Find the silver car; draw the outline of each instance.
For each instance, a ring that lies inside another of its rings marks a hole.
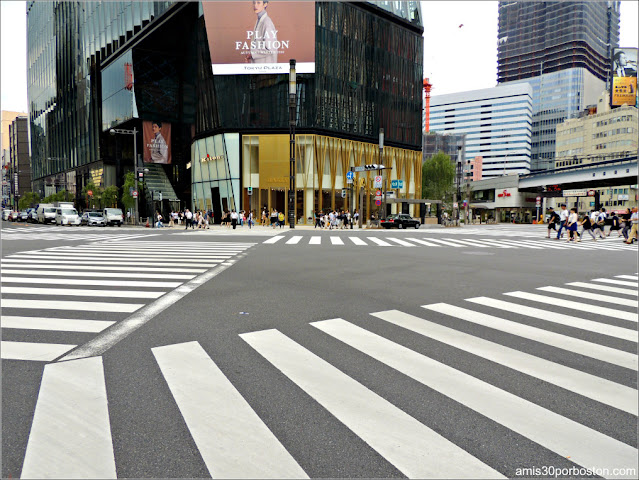
[[[101,212],[90,211],[92,212],[84,212],[81,218],[81,224],[89,226],[106,226],[106,220]]]

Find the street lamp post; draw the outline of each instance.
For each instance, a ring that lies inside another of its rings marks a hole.
[[[288,204],[289,214],[289,225],[291,229],[295,229],[296,215],[296,187],[295,176],[296,172],[295,167],[295,136],[296,110],[296,72],[295,68],[296,64],[296,59],[290,59],[289,84],[288,97],[289,95],[289,123],[290,145],[290,171],[289,200]]]
[[[129,134],[133,135],[134,143],[133,141],[134,151],[134,163],[135,193],[135,206],[134,221],[134,225],[138,225],[138,218],[139,206],[138,199],[139,195],[138,186],[138,176],[139,168],[138,170],[137,151],[137,134],[138,132],[134,126],[133,130],[121,129],[110,129],[109,133],[113,136],[116,134]]]
[[[380,127],[379,134],[379,164],[383,167],[383,159],[384,137],[384,129]],[[386,219],[386,186],[383,177],[382,180],[382,214],[381,219]],[[381,175],[383,176],[385,170],[381,169]]]

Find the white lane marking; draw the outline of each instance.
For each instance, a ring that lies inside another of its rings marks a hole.
[[[344,245],[344,243],[340,237],[332,236],[330,238],[332,246],[333,245]]]
[[[442,246],[431,242],[429,242],[421,239],[413,238],[409,238],[411,237],[405,239],[422,245],[435,247],[439,247]]]
[[[580,282],[568,282],[567,285],[596,290],[604,291],[612,293],[616,293],[626,295],[631,295],[637,297],[638,293],[637,290],[628,289],[616,287],[605,285],[601,285],[592,283]]]
[[[425,305],[421,307],[464,320],[475,324],[494,329],[570,352],[571,352],[637,371],[638,367],[637,355],[579,339],[530,326],[456,306],[443,303]]]
[[[9,268],[21,268],[21,266],[32,269],[41,269],[45,270],[50,269],[64,270],[93,271],[128,271],[132,270],[131,267],[123,266],[84,265],[46,265],[38,263],[36,264],[22,264],[8,265]],[[207,269],[187,268],[164,268],[142,267],[138,267],[134,269],[137,272],[159,272],[182,273],[203,273]]]
[[[273,365],[406,476],[412,478],[503,478],[500,474],[463,450],[314,354],[275,329],[242,334],[241,338]]]
[[[610,279],[602,278],[596,278],[591,281],[596,281],[598,282],[624,286],[633,288],[638,289],[639,285],[635,282],[630,282],[619,280]]]
[[[553,297],[520,291],[503,293],[506,295],[518,298],[529,300],[579,311],[587,311],[598,314],[631,321],[636,323],[639,322],[639,315],[636,313],[619,310],[586,303],[576,302],[564,299],[558,299]]]
[[[265,244],[273,244],[285,237],[283,236],[275,236],[263,242]]]
[[[558,287],[548,286],[543,287],[537,287],[538,290],[570,296],[582,298],[586,296],[589,301],[595,301],[609,303],[626,306],[635,307],[637,306],[637,301],[633,299],[630,299],[615,297],[588,292]]]
[[[633,467],[637,465],[637,449],[494,386],[370,332],[339,319],[320,322],[311,324],[333,337],[452,399],[565,458],[569,456],[572,462],[587,468],[613,469],[620,466]],[[456,478],[457,474],[449,473],[447,478]]]
[[[382,240],[378,238],[374,237],[367,237],[368,239],[369,240],[375,243],[379,246],[393,246],[393,245]]]
[[[409,242],[399,239],[391,237],[386,237],[386,239],[397,243],[400,245],[408,247],[414,247],[417,246]]]
[[[106,297],[129,298],[147,298],[156,299],[165,293],[163,292],[138,291],[126,290],[110,290],[88,289],[69,289],[47,288],[21,287],[13,287],[5,286],[2,290],[3,294],[43,295],[77,296],[84,297]],[[28,302],[31,300],[25,300]]]
[[[309,244],[312,245],[320,245],[321,243],[321,236],[312,236],[309,241]]]
[[[117,477],[109,419],[108,406],[103,366],[101,356],[70,362],[49,364],[45,366],[21,475],[21,479],[50,478],[77,478],[96,479]]]
[[[97,333],[116,323],[112,321],[75,319],[13,316],[4,315],[0,317],[1,328],[25,329],[76,332],[88,332]]]
[[[20,259],[9,257],[11,258],[3,258],[2,262],[6,264],[21,264],[25,265],[32,264],[62,265],[71,263],[73,265],[113,265],[131,267],[172,267],[179,266],[184,267],[190,265],[185,265],[182,260],[164,263],[156,261],[143,262],[135,261],[109,261],[101,259],[82,260],[77,258],[44,260],[45,259]],[[220,261],[211,262],[210,260],[205,261],[199,260],[193,260],[189,263],[194,263],[196,267],[215,267]]]
[[[603,323],[563,314],[555,312],[490,298],[486,297],[466,298],[465,300],[490,307],[555,323],[601,334],[638,343],[638,334],[637,330],[633,330]]]
[[[162,311],[171,306],[203,284],[223,272],[238,260],[233,260],[227,264],[221,265],[193,279],[161,297],[157,300],[141,309],[134,314],[117,323],[107,330],[99,334],[91,340],[60,359],[62,361],[100,355],[151,320]]]
[[[637,390],[536,356],[452,329],[418,317],[394,310],[370,314],[376,317],[393,324],[446,344],[540,379],[563,388],[630,413],[634,415],[638,414],[638,394]]]
[[[293,236],[285,243],[287,244],[291,244],[291,245],[299,243],[300,241],[303,237],[301,236]]]
[[[144,304],[110,303],[104,302],[86,302],[74,301],[38,300],[29,300],[3,299],[3,308],[18,308],[27,310],[32,309],[87,311],[110,312],[130,313],[135,311],[144,306]]]
[[[306,474],[204,350],[197,341],[153,348],[153,354],[212,478],[309,478]]]
[[[127,281],[121,280],[115,281],[111,280],[73,279],[42,278],[20,277],[9,277],[5,276],[0,278],[0,283],[17,283],[40,284],[45,284],[49,285],[53,284],[62,285],[81,285],[85,286],[92,285],[107,286],[130,287],[168,288],[174,288],[179,286],[182,282],[157,282],[135,281]]]
[[[44,361],[51,361],[76,347],[76,345],[61,344],[39,343],[4,341],[0,341],[0,358],[4,360]]]
[[[0,275],[10,274],[25,275],[59,276],[84,277],[92,277],[125,278],[139,278],[140,274],[136,272],[120,272],[116,273],[106,272],[90,272],[68,271],[58,271],[40,270],[20,269],[2,268],[0,271]],[[169,278],[174,279],[179,279],[188,280],[194,278],[196,275],[186,275],[170,273],[165,273],[161,274],[157,273],[145,273],[143,278],[165,279]]]
[[[637,276],[627,275],[618,275],[614,277],[617,278],[628,280],[632,280],[636,282],[639,280],[639,279]]]
[[[99,253],[83,254],[78,254],[94,260],[111,260],[115,259],[153,261],[162,260],[164,261],[172,256],[169,254],[148,252],[143,254],[137,254],[133,253],[123,254],[114,253],[106,254]],[[68,253],[52,252],[41,251],[43,252],[29,252],[29,254],[19,254],[13,255],[9,258],[37,258],[43,258],[61,260],[75,260],[79,256]],[[229,254],[207,255],[190,255],[183,260],[179,259],[180,264],[183,263],[187,264],[205,261],[217,261],[227,259],[232,257],[236,254]]]
[[[467,239],[458,239],[446,238],[445,241],[455,242],[459,243],[465,246],[479,247],[482,248],[488,248],[488,246],[487,245],[481,244],[476,241],[471,240]]]
[[[443,244],[443,245],[461,248],[463,248],[463,245],[458,244],[439,239],[436,239],[430,238],[429,241]]]
[[[366,245],[368,244],[358,237],[348,237],[355,245],[362,246],[368,246]]]

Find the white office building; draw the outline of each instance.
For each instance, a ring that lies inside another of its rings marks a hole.
[[[462,162],[466,166],[477,157],[482,157],[483,163],[482,179],[506,175],[530,173],[532,122],[532,87],[526,83],[484,89],[436,96],[431,97],[430,120],[430,130],[443,133],[466,134],[466,144]]]

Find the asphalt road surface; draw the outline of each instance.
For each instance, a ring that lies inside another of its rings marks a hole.
[[[400,230],[351,230],[214,228],[207,230],[66,227],[2,224],[2,476],[17,478],[443,478],[576,477],[637,478],[637,247],[624,245],[616,235],[594,242],[589,237],[577,244],[547,238],[544,226],[500,225]]]

